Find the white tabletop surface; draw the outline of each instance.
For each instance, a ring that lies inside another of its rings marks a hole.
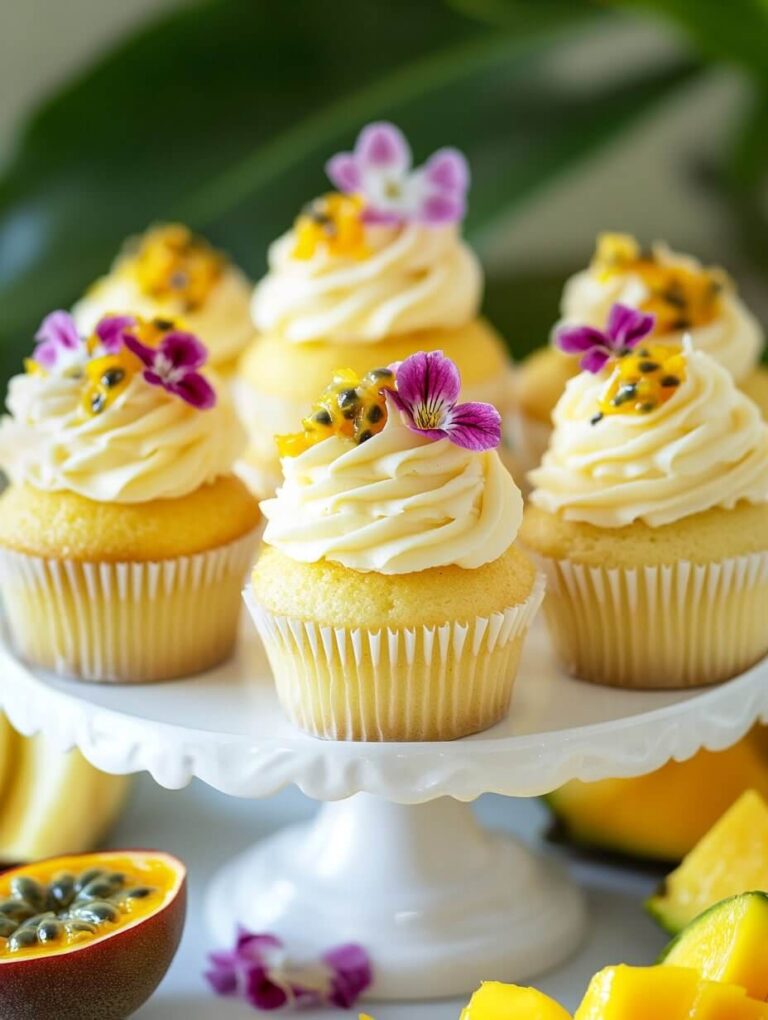
[[[175,793],[160,789],[146,776],[138,778],[134,795],[111,841],[114,846],[149,846],[171,851],[187,862],[190,874],[190,909],[183,943],[169,974],[151,1001],[136,1016],[137,1020],[240,1020],[259,1015],[245,1005],[212,996],[202,978],[209,941],[201,916],[204,885],[224,859],[285,824],[307,818],[317,807],[294,788],[258,803],[221,796],[196,781],[187,789]],[[591,918],[591,935],[579,954],[556,972],[542,977],[536,984],[571,1010],[576,1006],[592,974],[606,964],[620,962],[651,964],[666,940],[642,910],[642,903],[659,879],[627,870],[570,860],[575,877],[586,887]],[[477,811],[485,824],[516,833],[532,843],[539,843],[548,815],[538,801],[511,800],[489,795],[477,801]],[[365,1008],[378,1020],[457,1020],[462,1003],[457,1000],[418,1004],[368,1003]],[[302,1020],[340,1020],[358,1015],[337,1010],[301,1011]]]

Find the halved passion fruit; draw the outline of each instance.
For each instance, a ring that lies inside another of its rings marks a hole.
[[[178,948],[186,913],[186,868],[171,855],[148,851],[117,851],[49,859],[0,874],[0,1016],[5,1020],[40,1020],[43,1016],[63,1020],[122,1020],[132,1014],[151,996],[165,974]]]

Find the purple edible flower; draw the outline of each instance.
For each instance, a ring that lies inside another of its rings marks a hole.
[[[124,337],[124,345],[135,354],[145,366],[143,374],[145,380],[151,384],[160,386],[198,409],[203,410],[213,407],[216,401],[215,389],[198,370],[205,364],[208,354],[206,347],[192,334],[180,331],[174,331],[167,334],[156,348],[145,345],[135,337],[127,333]]]
[[[204,976],[218,995],[242,997],[257,1010],[267,1011],[300,1005],[332,1005],[346,1009],[351,1008],[373,979],[370,961],[364,949],[356,944],[343,945],[330,950],[316,962],[298,963],[290,960],[282,940],[272,934],[253,934],[240,930],[233,951],[211,953],[209,957],[212,967]]]
[[[65,369],[86,360],[87,352],[81,339],[73,318],[67,311],[58,310],[46,315],[34,338],[37,342],[33,352],[33,361],[47,371],[53,371]]]
[[[123,348],[126,330],[135,325],[135,318],[127,315],[121,316],[107,316],[102,318],[95,327],[94,334],[98,339],[103,352],[107,354],[116,354]]]
[[[655,317],[616,302],[611,308],[604,331],[588,326],[563,325],[556,330],[555,339],[560,348],[568,354],[581,355],[580,366],[583,370],[596,374],[602,370],[611,358],[622,355],[632,349],[645,337],[652,332],[655,324]]]
[[[493,405],[479,402],[457,403],[461,385],[459,373],[454,363],[440,351],[426,353],[420,352],[407,358],[396,367],[396,390],[387,390],[386,395],[397,407],[406,426],[413,431],[434,439],[447,438],[457,446],[474,451],[482,451],[497,448],[501,441],[501,416]]]
[[[434,153],[423,167],[412,170],[412,154],[406,138],[396,126],[386,121],[367,125],[359,134],[354,151],[337,154],[327,162],[326,171],[333,184],[344,193],[362,195],[367,203],[363,217],[367,222],[390,223],[415,222],[437,225],[462,221],[466,211],[466,195],[470,180],[468,164],[463,154],[455,148],[443,148]]]

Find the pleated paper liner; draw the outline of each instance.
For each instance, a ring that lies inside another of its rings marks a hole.
[[[536,558],[547,577],[546,619],[561,660],[574,676],[599,684],[628,688],[673,689],[704,686],[724,681],[748,669],[768,653],[768,551],[701,565],[684,561],[671,565],[628,569],[589,567],[566,560]]]
[[[98,563],[40,558],[8,550],[0,550],[0,591],[11,642],[16,654],[29,663],[66,676],[97,682],[146,682],[183,677],[212,667],[230,655],[236,638],[242,585],[254,557],[257,533],[253,531],[230,544],[192,555],[153,562]]]
[[[524,638],[543,597],[544,579],[539,575],[526,602],[466,623],[451,622],[440,626],[373,630],[327,626],[270,613],[257,602],[249,588],[244,597],[266,649],[282,707],[299,728],[317,737],[340,740],[387,741],[450,740],[488,728],[507,715]]]

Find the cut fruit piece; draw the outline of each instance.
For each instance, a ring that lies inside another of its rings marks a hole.
[[[704,750],[685,762],[670,762],[654,773],[636,778],[599,781],[593,783],[571,782],[544,798],[554,814],[565,838],[581,846],[609,851],[633,857],[674,862],[685,856],[746,789],[755,789],[768,799],[768,728],[760,725],[733,747],[719,752]]]
[[[675,935],[705,910],[724,899],[752,890],[768,891],[768,805],[756,791],[747,791],[722,817],[675,871],[668,876],[660,892],[648,901],[647,908],[662,927]]]
[[[64,753],[55,750],[42,735],[26,738],[15,732],[4,717],[0,715],[0,757],[7,751],[13,763],[12,770],[2,770],[0,782],[0,861],[15,863],[66,853],[80,853],[91,849],[115,821],[131,785],[130,777],[108,775],[96,769],[76,750]]]
[[[736,896],[717,904],[692,921],[665,949],[659,962],[676,966],[694,968],[704,979],[742,986],[749,996],[760,1001],[768,1000],[768,893],[752,892]]]
[[[49,1016],[61,1020],[121,1020],[136,1011],[152,994],[169,967],[179,943],[186,913],[186,868],[171,855],[148,851],[112,851],[104,853],[55,858],[12,870],[0,876],[0,1016],[5,1020],[36,1020]]]
[[[574,1016],[574,1020],[768,1020],[768,1004],[748,998],[744,989],[736,986],[703,981],[694,969],[665,966],[642,968],[621,965],[601,970],[592,980],[585,996]]]
[[[462,1012],[460,1020],[571,1020],[570,1015],[556,1002],[536,989],[497,982],[483,982],[481,986],[473,995],[469,1003]]]

